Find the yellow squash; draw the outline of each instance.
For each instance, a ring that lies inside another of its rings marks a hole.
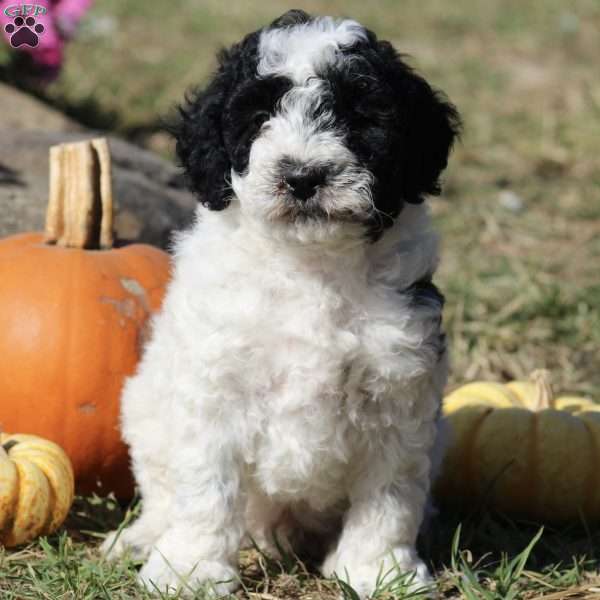
[[[472,506],[482,503],[506,512],[548,521],[561,522],[584,517],[590,520],[600,520],[600,405],[585,398],[569,396],[554,399],[547,371],[535,371],[530,382],[516,381],[505,384],[478,382],[468,384],[454,391],[444,400],[444,412],[454,430],[437,488],[440,501]]]
[[[62,524],[72,504],[74,492],[74,478],[70,461],[62,449],[54,443],[38,437],[29,435],[12,435],[0,433],[0,545],[11,547],[27,542],[38,536],[51,533]]]

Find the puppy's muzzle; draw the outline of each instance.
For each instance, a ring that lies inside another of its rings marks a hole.
[[[322,166],[313,167],[313,166],[291,164],[286,162],[281,165],[281,174],[282,180],[290,194],[295,198],[301,201],[306,201],[315,195],[320,187],[326,184],[329,173],[328,167]]]

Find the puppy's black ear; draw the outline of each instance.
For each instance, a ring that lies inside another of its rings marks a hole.
[[[193,91],[186,95],[185,104],[179,108],[179,120],[171,128],[176,138],[176,151],[180,164],[184,168],[187,182],[192,191],[198,194],[203,205],[213,210],[222,210],[228,206],[231,189],[229,181],[231,168],[231,164],[223,142],[221,116],[230,84],[226,62],[227,58],[221,55],[219,68],[213,79],[206,89]]]
[[[402,61],[398,54],[389,42],[382,41],[377,43],[379,55],[385,59],[388,83],[391,87],[399,103],[399,139],[397,150],[399,157],[397,177],[396,182],[401,186],[402,196],[405,201],[413,203],[421,203],[425,195],[439,195],[441,188],[439,180],[441,173],[445,169],[452,146],[461,129],[460,117],[455,107],[439,92],[432,89],[429,84]]]
[[[292,9],[282,15],[273,21],[270,26],[272,28],[291,26],[304,23],[311,21],[311,16],[304,11],[299,9]]]

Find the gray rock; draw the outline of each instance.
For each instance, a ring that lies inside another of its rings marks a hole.
[[[0,113],[0,128],[5,129],[14,128],[22,130],[34,130],[41,129],[49,131],[57,131],[70,132],[83,131],[83,127],[59,111],[46,104],[33,96],[25,93],[7,84],[0,82],[0,105],[2,109]]]
[[[179,169],[164,159],[117,138],[108,136],[113,163],[113,184],[115,204],[115,226],[117,239],[150,243],[164,248],[168,247],[171,232],[186,226],[191,222],[197,201],[193,195],[185,189]],[[48,155],[50,146],[59,143],[88,139],[101,135],[93,132],[78,132],[27,130],[10,127],[4,128],[0,119],[0,237],[24,231],[43,230],[48,196]],[[42,120],[38,126],[46,125]]]

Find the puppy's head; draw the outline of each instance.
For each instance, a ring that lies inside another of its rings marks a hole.
[[[182,110],[177,130],[177,152],[193,189],[198,193],[203,204],[214,211],[224,209],[236,198],[245,213],[264,222],[315,225],[362,225],[372,239],[393,223],[405,203],[421,203],[425,195],[439,193],[439,178],[460,125],[455,108],[400,59],[394,48],[354,21],[324,17],[313,18],[296,9],[283,15],[269,26],[251,34],[219,56],[219,67],[208,87],[191,95]]]

